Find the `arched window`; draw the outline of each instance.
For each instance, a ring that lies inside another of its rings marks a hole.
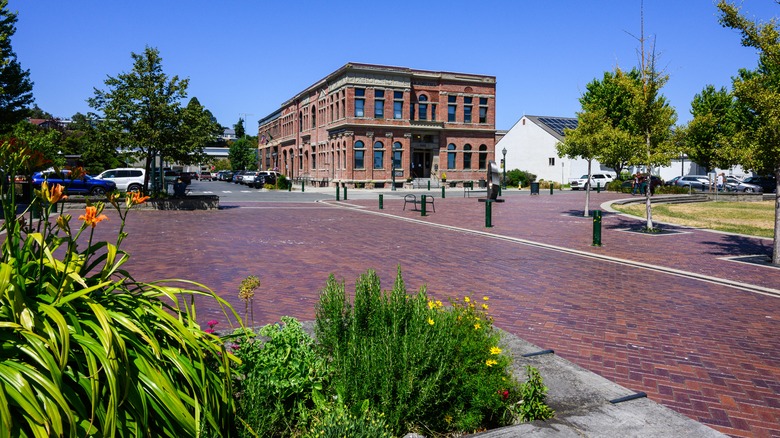
[[[382,142],[378,141],[374,143],[373,159],[374,157],[373,164],[373,169],[383,169],[384,157],[384,146]]]
[[[471,169],[472,167],[472,152],[471,154],[472,147],[470,144],[466,144],[465,146],[464,144],[463,161],[463,169]]]
[[[364,161],[365,155],[365,144],[359,140],[354,143],[354,169],[364,169],[365,165]]]
[[[426,95],[420,95],[418,98],[418,108],[419,120],[427,120],[428,116],[428,107],[427,103],[428,99]]]
[[[400,142],[394,142],[393,147],[393,168],[402,168],[402,158],[403,150],[402,152],[403,147]]]
[[[448,151],[447,156],[447,168],[450,169],[455,169],[456,167],[456,151],[455,153],[456,148],[455,144],[451,143],[447,146]]]
[[[483,144],[479,146],[479,169],[482,170],[486,170],[487,168],[487,146]]]

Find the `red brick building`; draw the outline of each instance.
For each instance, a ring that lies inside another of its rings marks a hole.
[[[349,184],[365,183],[380,187],[390,185],[394,170],[396,184],[400,185],[411,178],[441,178],[446,171],[447,182],[474,181],[485,178],[488,160],[494,160],[495,138],[495,101],[496,81],[495,76],[418,70],[398,67],[349,63],[282,104],[281,108],[258,122],[260,169],[276,169],[295,180],[305,179]]]

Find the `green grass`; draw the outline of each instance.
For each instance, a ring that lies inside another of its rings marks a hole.
[[[688,226],[762,237],[773,237],[775,211],[773,201],[763,201],[761,202],[711,202],[680,204],[660,204],[652,206],[652,215],[654,221],[671,223]],[[612,207],[621,212],[644,218],[645,214],[645,205],[641,204],[633,205],[616,205]]]

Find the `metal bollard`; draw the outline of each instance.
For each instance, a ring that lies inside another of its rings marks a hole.
[[[288,186],[288,192],[291,192],[292,188],[293,182],[294,181],[290,180]]]
[[[597,193],[600,193],[600,182],[597,182]]]
[[[602,212],[599,210],[595,210],[593,213],[593,246],[601,246],[601,232]]]
[[[343,195],[345,202],[347,199],[347,187],[345,184],[343,188],[344,189],[343,191]]]
[[[428,192],[429,190],[430,192],[431,187],[431,183],[429,179],[427,185]]]
[[[441,196],[443,200],[445,197],[445,187],[443,187],[445,186],[441,187],[442,196]]]
[[[336,200],[339,201],[340,199],[340,187],[337,182],[336,189]]]
[[[422,195],[421,198],[421,216],[426,216],[426,206],[427,200],[426,195]]]
[[[383,208],[383,194],[379,194],[379,209],[382,210]]]
[[[301,189],[302,193],[305,192],[305,180],[302,180],[302,187]]]
[[[550,186],[550,195],[553,195],[554,191],[554,185],[551,181]]]
[[[491,228],[492,226],[492,201],[488,199],[488,200],[485,201],[485,227],[487,228]]]

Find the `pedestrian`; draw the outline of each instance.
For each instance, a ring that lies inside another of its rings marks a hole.
[[[717,189],[720,191],[725,190],[725,184],[726,182],[725,173],[721,172],[718,176],[718,178]]]
[[[639,189],[639,175],[640,174],[636,173],[633,175],[632,188],[632,196],[636,194]]]

